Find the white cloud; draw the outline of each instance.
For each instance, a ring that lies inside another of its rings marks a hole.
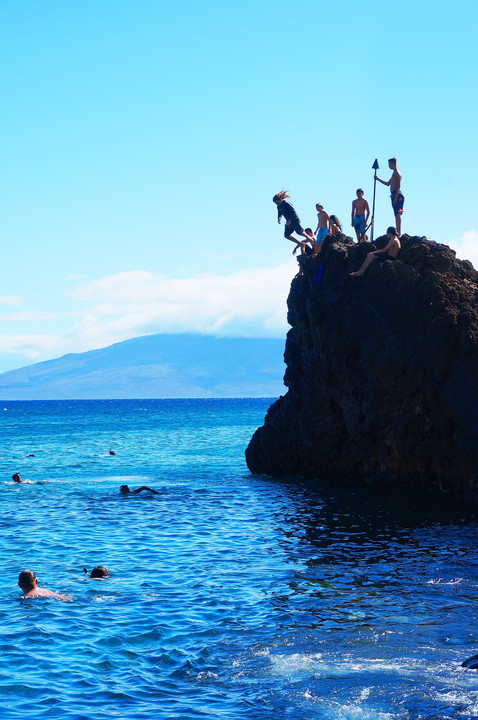
[[[0,334],[0,354],[21,356],[32,362],[53,358],[71,352],[83,352],[145,334],[189,332],[227,336],[283,337],[288,329],[286,318],[286,302],[292,278],[297,271],[296,261],[292,260],[286,264],[276,267],[263,269],[244,269],[227,276],[206,274],[188,278],[170,278],[144,271],[134,271],[97,279],[78,288],[69,295],[80,309],[59,314],[27,312],[1,316],[0,320],[29,320],[39,323],[56,318],[64,326],[65,319],[75,319],[75,324],[69,332],[56,334],[49,322],[49,333]],[[12,365],[6,362],[3,367]]]
[[[230,276],[200,275],[190,278],[170,278],[143,271],[128,272],[96,280],[75,291],[72,295],[76,300],[89,301],[91,305],[74,328],[72,335],[78,340],[98,342],[101,338],[109,340],[106,344],[137,335],[159,332],[194,332],[222,335],[261,336],[283,336],[287,328],[286,317],[286,302],[291,280],[297,268],[295,261],[274,268],[240,270]]]
[[[12,306],[17,306],[21,305],[21,300],[19,296],[15,295],[10,295],[12,296],[0,296],[0,304]]]
[[[466,232],[465,232],[463,236],[453,241],[449,244],[456,252],[458,258],[471,261],[474,267],[478,269],[478,230],[471,230]]]

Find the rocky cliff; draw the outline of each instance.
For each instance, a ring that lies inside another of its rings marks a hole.
[[[289,331],[285,351],[287,393],[270,407],[263,426],[256,431],[245,453],[250,471],[278,476],[300,476],[341,480],[391,482],[450,492],[457,497],[478,500],[478,274],[469,261],[458,261],[452,249],[421,237],[402,236],[402,249],[396,262],[374,262],[363,277],[350,277],[348,273],[359,268],[371,244],[356,245],[350,238],[341,235],[326,238],[320,257],[299,257],[302,274],[293,279],[288,302]],[[375,247],[383,246],[386,237],[378,238]]]

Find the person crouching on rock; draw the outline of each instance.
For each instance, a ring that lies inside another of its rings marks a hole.
[[[368,253],[362,265],[357,272],[350,272],[350,276],[354,276],[357,277],[362,276],[374,260],[386,261],[388,260],[395,261],[400,250],[401,246],[397,231],[394,227],[390,226],[387,230],[386,236],[387,234],[388,243],[383,249]]]
[[[315,249],[315,240],[311,234],[309,237],[300,224],[300,220],[292,204],[285,200],[290,197],[284,189],[272,197],[273,202],[277,205],[278,215],[278,223],[280,224],[282,216],[286,221],[284,232],[285,238],[295,243],[296,247],[293,252],[295,254],[300,246],[304,250],[304,243],[310,241]],[[302,243],[292,235],[293,231],[306,239]]]
[[[332,235],[336,233],[342,233],[342,228],[340,222],[337,217],[336,215],[330,215],[329,222],[329,234]]]

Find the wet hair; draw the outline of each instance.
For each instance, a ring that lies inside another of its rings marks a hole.
[[[363,189],[359,188],[356,190],[356,194],[357,193],[361,192],[362,194],[364,193]]]
[[[289,198],[290,197],[285,189],[284,189],[280,191],[280,192],[273,196],[272,201],[278,204],[284,200],[285,198]]]
[[[387,229],[386,233],[389,234],[389,233],[395,235],[393,236],[398,236],[398,234],[397,230],[393,226],[389,226]]]
[[[17,472],[12,475],[12,480],[16,483],[20,483],[22,482],[20,473]]]
[[[37,585],[37,579],[34,572],[30,570],[25,570],[19,573],[18,584],[24,592],[28,592],[32,589]]]
[[[389,158],[388,162],[391,163],[393,163],[396,167],[397,161],[398,160],[394,157],[390,158]]]
[[[92,578],[102,578],[109,577],[109,573],[107,569],[103,566],[97,566],[91,571],[90,576]]]
[[[131,492],[128,485],[121,485],[120,488],[120,492],[124,494],[128,494]]]
[[[341,233],[342,230],[340,222],[337,217],[336,215],[330,215],[330,220],[336,225],[337,225]]]

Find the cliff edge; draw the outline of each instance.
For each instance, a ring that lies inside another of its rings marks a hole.
[[[263,426],[254,433],[245,454],[250,471],[272,475],[345,480],[373,480],[448,491],[457,497],[478,500],[478,274],[469,261],[459,261],[451,248],[420,237],[401,236],[402,249],[396,261],[374,262],[363,277],[349,277],[349,273],[359,268],[372,244],[357,245],[344,234],[326,238],[319,257],[300,256],[299,263],[303,274],[293,279],[288,300],[288,320],[291,328],[287,336],[284,358],[287,366],[284,379],[288,392],[270,407]],[[376,240],[375,247],[384,247],[386,236]]]

